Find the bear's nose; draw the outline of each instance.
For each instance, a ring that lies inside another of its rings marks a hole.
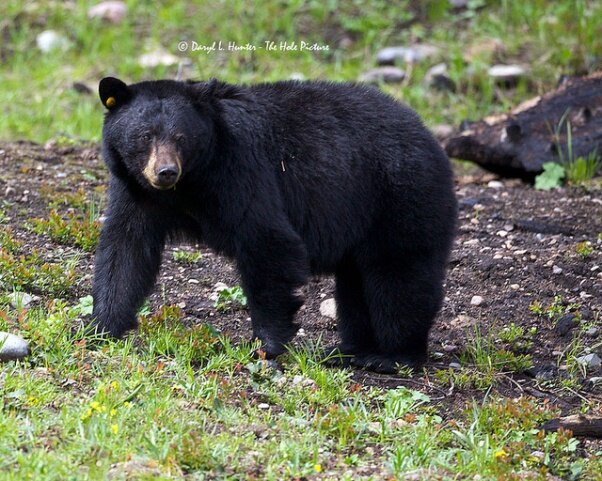
[[[165,166],[160,169],[157,173],[157,177],[158,183],[162,186],[170,186],[176,183],[179,173],[179,169],[175,166]]]

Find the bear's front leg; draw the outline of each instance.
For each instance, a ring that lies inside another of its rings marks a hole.
[[[161,257],[165,242],[165,228],[162,224],[162,216],[154,209],[143,208],[140,201],[134,198],[120,181],[113,179],[110,187],[108,214],[102,229],[95,257],[95,267],[93,287],[93,326],[98,333],[104,333],[116,337],[122,336],[126,331],[137,327],[137,312],[152,289],[160,267]]]
[[[301,240],[291,228],[272,229],[256,231],[252,237],[245,237],[246,241],[239,251],[237,257],[238,268],[242,279],[242,285],[250,307],[253,331],[253,337],[262,340],[262,348],[269,359],[285,352],[285,346],[295,335],[299,326],[294,323],[294,315],[304,302],[299,290],[306,282],[309,275],[309,266],[306,250]]]

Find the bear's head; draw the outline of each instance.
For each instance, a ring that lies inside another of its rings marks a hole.
[[[199,95],[208,84],[194,84],[165,80],[144,82],[128,85],[116,78],[106,77],[99,83],[99,93],[102,103],[108,109],[103,129],[103,142],[104,156],[109,168],[114,175],[136,179],[142,187],[153,190],[167,190],[175,187],[192,169],[209,156],[214,144],[215,113],[211,102],[203,101],[203,95]]]

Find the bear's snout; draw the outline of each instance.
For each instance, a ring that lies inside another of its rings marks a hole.
[[[147,163],[142,173],[151,186],[157,189],[164,190],[174,187],[181,175],[182,170],[181,165],[181,160],[175,147],[169,144],[154,142]]]

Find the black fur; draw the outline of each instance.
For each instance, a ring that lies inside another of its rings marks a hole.
[[[293,317],[303,302],[297,291],[312,274],[335,274],[341,352],[351,356],[352,363],[372,369],[391,371],[397,362],[412,365],[426,360],[428,332],[442,303],[444,273],[455,230],[456,209],[451,168],[444,153],[413,111],[371,87],[321,82],[283,82],[242,87],[217,82],[197,83],[158,81],[130,85],[125,93],[120,83],[105,80],[105,86],[117,85],[119,103],[107,112],[103,133],[103,156],[111,172],[108,213],[97,251],[94,289],[94,317],[99,329],[116,336],[136,327],[136,313],[151,290],[160,266],[161,253],[168,239],[192,238],[235,260],[250,307],[254,335],[260,339],[268,356],[279,355],[298,329]],[[174,190],[154,190],[141,173],[149,156],[150,138],[175,145],[182,159],[182,175]],[[106,87],[101,93],[103,101],[112,94]]]

